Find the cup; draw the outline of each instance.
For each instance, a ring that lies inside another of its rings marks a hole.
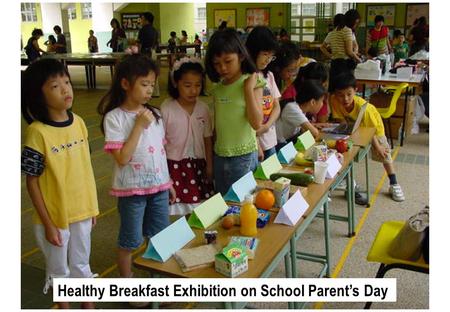
[[[322,184],[324,183],[327,171],[328,165],[328,163],[321,161],[315,161],[314,164],[314,179],[315,183]]]

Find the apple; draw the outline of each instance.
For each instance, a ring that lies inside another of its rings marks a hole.
[[[347,140],[341,139],[340,139],[336,141],[336,150],[340,153],[344,153],[346,152],[348,148],[348,144]]]

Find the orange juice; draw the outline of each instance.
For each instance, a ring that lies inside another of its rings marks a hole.
[[[240,213],[240,231],[241,235],[253,237],[257,235],[257,219],[258,215],[256,207],[253,204],[253,196],[248,194],[245,198],[244,203],[241,208]]]

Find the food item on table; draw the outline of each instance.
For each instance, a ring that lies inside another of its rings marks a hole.
[[[347,140],[341,139],[340,139],[336,141],[336,150],[340,153],[345,153],[348,149],[348,144]]]
[[[327,147],[331,149],[335,149],[336,145],[336,140],[332,139],[327,139],[329,140],[326,140]]]
[[[233,227],[234,223],[234,217],[231,215],[227,215],[229,216],[225,216],[222,220],[222,227],[225,229],[229,229]]]
[[[304,153],[300,152],[296,153],[295,162],[297,165],[304,166],[312,165],[313,164],[312,161],[305,159],[305,157]]]
[[[261,209],[268,210],[272,208],[275,202],[275,197],[272,191],[271,191],[267,189],[263,189],[257,193],[255,200],[255,203],[256,207]]]
[[[270,176],[270,179],[273,181],[277,180],[278,178],[283,177],[290,179],[292,185],[301,186],[307,186],[311,183],[314,182],[314,176],[310,175],[311,174],[299,173],[275,173]]]

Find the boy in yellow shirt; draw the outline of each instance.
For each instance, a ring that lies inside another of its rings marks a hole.
[[[391,149],[385,135],[383,121],[378,111],[372,104],[368,103],[365,113],[361,122],[361,126],[366,127],[373,127],[377,130],[372,140],[372,159],[382,163],[388,175],[390,183],[389,192],[394,201],[404,201],[405,197],[401,187],[397,182],[396,176],[391,155]],[[333,82],[330,99],[330,104],[333,118],[339,120],[356,120],[362,106],[366,101],[362,98],[356,95],[356,78],[350,73],[345,72],[336,76]]]

